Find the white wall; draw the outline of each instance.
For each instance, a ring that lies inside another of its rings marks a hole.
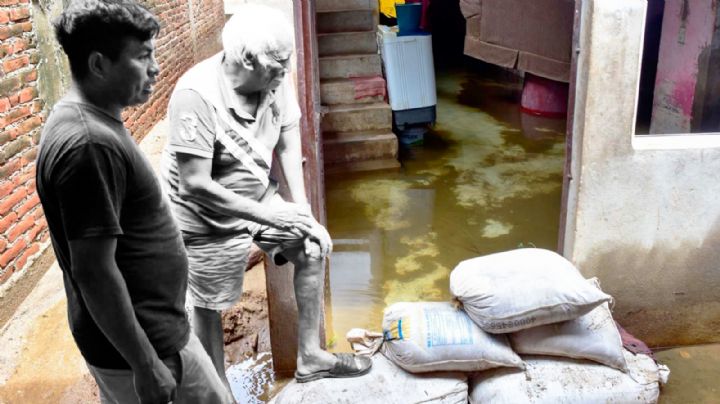
[[[633,138],[646,0],[583,0],[572,158],[564,254],[575,263],[587,277],[598,276],[604,290],[615,297],[615,318],[627,329],[653,346],[663,346],[720,341],[720,198],[720,135]]]

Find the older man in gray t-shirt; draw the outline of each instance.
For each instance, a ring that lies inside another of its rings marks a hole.
[[[324,377],[349,377],[363,374],[370,370],[370,360],[346,354],[330,354],[320,348],[320,311],[323,292],[323,261],[331,249],[331,240],[326,230],[313,217],[305,195],[299,127],[300,112],[288,72],[293,43],[291,26],[278,11],[259,5],[243,5],[227,23],[223,31],[223,51],[193,67],[181,77],[171,97],[169,109],[170,136],[163,158],[163,176],[184,238],[189,260],[189,290],[193,306],[193,328],[213,360],[219,375],[225,380],[222,325],[219,311],[232,307],[241,295],[243,276],[251,243],[255,242],[278,263],[293,262],[295,270],[294,282],[299,315],[299,343],[296,378],[300,383]],[[285,201],[275,192],[274,181],[268,177],[274,155],[283,169],[293,203]]]

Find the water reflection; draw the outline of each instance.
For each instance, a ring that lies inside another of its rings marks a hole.
[[[269,401],[269,395],[274,386],[275,378],[272,366],[272,357],[270,352],[263,352],[231,366],[225,371],[235,399],[238,403],[257,404],[265,403]]]
[[[358,327],[379,330],[384,306],[400,301],[445,300],[450,298],[447,283],[449,273],[459,261],[476,256],[532,244],[544,248],[556,249],[564,155],[564,120],[539,118],[519,113],[520,82],[512,76],[469,70],[438,73],[438,122],[425,139],[424,146],[410,149],[403,154],[403,168],[398,172],[374,172],[326,178],[326,192],[329,230],[336,241],[331,261],[330,284],[331,301],[327,309],[328,333],[337,350],[350,349],[343,339],[350,328]]]

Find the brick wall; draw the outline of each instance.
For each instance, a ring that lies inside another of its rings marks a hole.
[[[47,0],[33,4],[28,0],[0,0],[0,284],[4,283],[15,273],[20,273],[49,245],[47,227],[35,188],[35,161],[41,126],[51,107],[69,81],[66,61],[57,61],[63,57],[52,35],[48,22],[61,8],[61,0]],[[220,33],[224,19],[223,0],[145,0],[144,2],[161,20],[162,29],[156,43],[158,61],[161,68],[158,84],[152,97],[146,104],[127,110],[122,117],[136,140],[141,140],[159,120],[164,117],[169,96],[179,76],[195,63],[220,50]]]
[[[35,187],[34,173],[34,163],[41,124],[45,115],[43,111],[43,102],[38,96],[37,86],[39,54],[36,46],[31,17],[32,7],[29,0],[0,0],[0,83],[0,282],[6,281],[12,273],[20,270],[26,266],[29,258],[38,253],[47,237],[46,223],[43,217]]]
[[[156,122],[164,117],[169,97],[178,78],[194,64],[219,51],[221,47],[220,34],[224,21],[223,0],[145,0],[144,2],[154,14],[160,18],[162,27],[156,42],[157,56],[161,71],[158,84],[152,97],[146,104],[127,110],[124,115],[125,122],[133,135],[138,141],[146,135]]]

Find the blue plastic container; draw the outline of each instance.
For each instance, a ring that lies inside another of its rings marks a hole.
[[[422,12],[422,3],[407,3],[405,4],[396,4],[397,23],[399,31],[398,35],[409,35],[421,33],[420,25]]]

